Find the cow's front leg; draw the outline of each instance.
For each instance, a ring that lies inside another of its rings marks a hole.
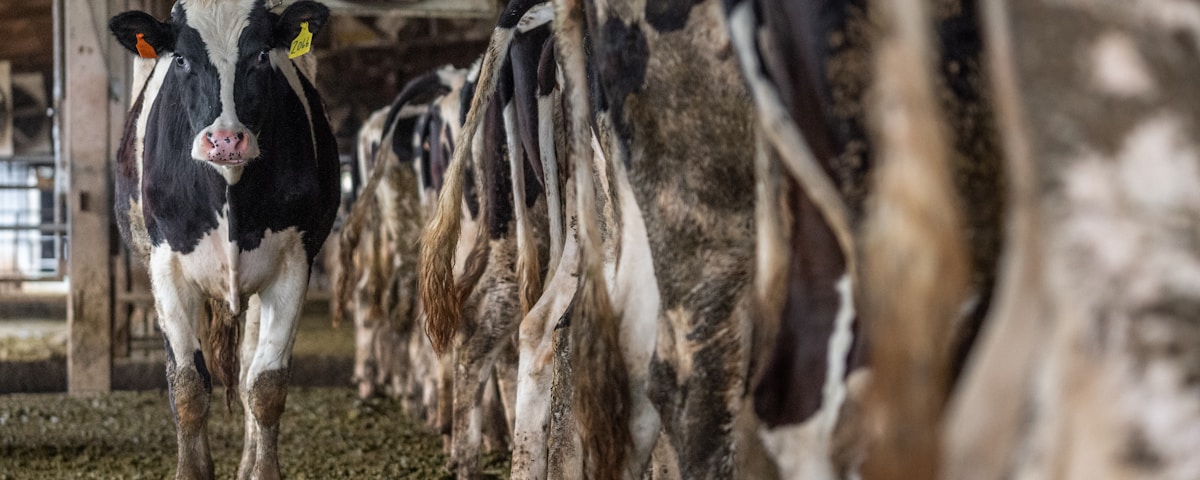
[[[283,414],[287,392],[290,359],[300,312],[307,286],[309,269],[307,261],[301,252],[283,262],[275,281],[259,292],[260,302],[257,341],[246,376],[245,399],[248,428],[252,430],[247,448],[253,448],[253,452],[244,452],[243,463],[239,468],[239,478],[271,480],[280,478],[277,448],[280,419]]]
[[[180,277],[172,269],[174,264],[169,252],[152,256],[151,271],[154,278],[152,289],[155,298],[167,356],[166,369],[171,405],[177,428],[177,460],[176,479],[212,479],[214,474],[207,437],[207,417],[211,393],[211,378],[206,367],[197,332],[197,321],[203,318],[203,308],[198,293],[186,286],[172,281]]]
[[[257,448],[258,431],[257,424],[251,412],[249,374],[251,364],[256,352],[259,336],[261,305],[259,296],[255,295],[248,301],[240,355],[242,359],[239,380],[240,399],[242,403],[245,420],[245,426],[242,458],[239,465],[238,479],[249,478],[250,473],[253,469]]]

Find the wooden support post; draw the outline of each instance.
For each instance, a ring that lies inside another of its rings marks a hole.
[[[64,89],[61,101],[60,155],[64,155],[69,174],[69,232],[70,244],[68,272],[70,286],[68,312],[69,339],[67,359],[68,371],[68,391],[73,394],[105,392],[111,390],[112,278],[110,260],[110,213],[111,207],[109,153],[110,146],[109,77],[104,53],[109,41],[94,18],[106,18],[106,2],[72,0],[56,2]]]

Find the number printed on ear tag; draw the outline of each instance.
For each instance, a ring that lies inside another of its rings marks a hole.
[[[301,22],[301,30],[295,39],[291,42],[288,59],[293,59],[309,52],[311,48],[312,33],[308,30],[309,22]]]

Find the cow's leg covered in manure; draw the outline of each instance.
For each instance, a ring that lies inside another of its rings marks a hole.
[[[204,303],[199,292],[175,280],[182,279],[174,253],[167,249],[159,249],[151,253],[152,290],[155,298],[167,356],[167,378],[172,410],[176,423],[178,455],[175,479],[211,479],[215,475],[207,438],[207,424],[212,385],[202,352],[198,324],[204,315]]]
[[[240,363],[239,386],[245,421],[243,448],[243,454],[239,466],[239,478],[246,478],[253,465],[257,448],[258,431],[257,423],[251,413],[248,378],[251,362],[247,360]],[[240,355],[242,359],[254,359],[259,336],[259,328],[261,321],[261,302],[258,295],[251,297],[247,305]]]
[[[304,251],[297,242],[297,247],[283,252],[276,277],[259,292],[260,302],[257,337],[252,358],[244,358],[242,362],[248,362],[243,385],[247,419],[247,437],[255,437],[244,445],[243,463],[239,467],[239,478],[278,479],[280,474],[277,452],[277,442],[280,421],[286,400],[290,361],[300,311],[307,286],[310,266]]]

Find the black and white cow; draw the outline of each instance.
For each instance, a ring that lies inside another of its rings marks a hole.
[[[339,201],[337,145],[317,91],[289,56],[306,52],[305,45],[328,19],[329,9],[315,2],[298,1],[279,13],[270,11],[263,0],[181,0],[164,23],[143,12],[126,12],[111,18],[110,29],[122,45],[141,56],[158,58],[152,74],[131,109],[118,155],[115,207],[123,239],[148,265],[167,352],[167,372],[178,437],[177,478],[213,478],[213,466],[205,433],[212,381],[203,355],[202,338],[208,338],[213,370],[231,392],[240,384],[246,415],[246,437],[239,478],[278,478],[277,440],[286,394],[291,351],[312,263],[330,230]],[[239,380],[237,342],[240,318],[246,321]],[[203,323],[208,308],[214,323],[207,328]]]

